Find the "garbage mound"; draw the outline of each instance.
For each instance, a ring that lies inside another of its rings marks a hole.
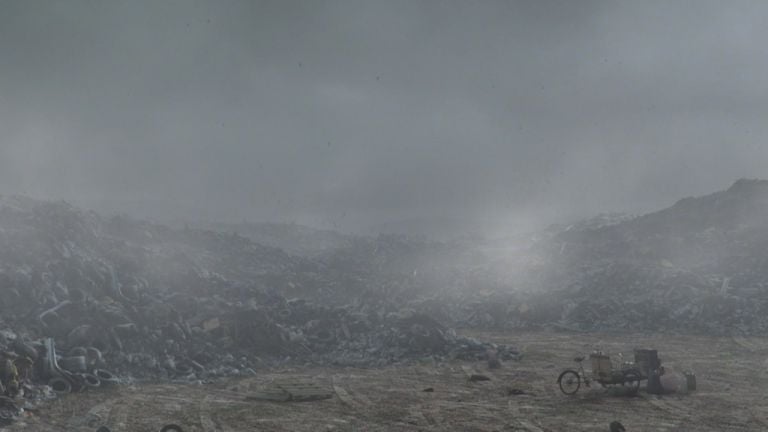
[[[553,326],[576,330],[616,330],[683,331],[713,334],[765,334],[768,330],[768,228],[768,181],[741,179],[726,190],[700,197],[683,199],[667,209],[634,218],[602,218],[548,232],[531,250],[544,264],[537,268],[541,277],[521,290],[474,297],[458,313],[469,326],[498,327]]]
[[[483,359],[492,351],[504,360],[518,357],[516,350],[458,336],[449,327],[425,314],[405,308],[413,280],[394,270],[378,267],[382,261],[350,262],[348,253],[327,254],[320,258],[293,256],[278,248],[261,245],[235,233],[183,228],[177,229],[124,216],[105,218],[63,202],[44,202],[22,197],[1,197],[0,210],[0,393],[10,396],[45,392],[32,384],[48,384],[47,390],[54,394],[105,386],[127,379],[174,380],[204,380],[228,375],[254,373],[261,367],[289,362],[373,366],[414,359]],[[381,257],[389,243],[388,257],[396,257],[406,243],[381,239],[365,245]]]
[[[328,251],[347,247],[354,238],[354,236],[342,234],[335,231],[312,228],[293,223],[278,223],[264,222],[258,223],[242,222],[235,224],[217,223],[199,224],[194,227],[220,232],[234,232],[249,239],[258,244],[279,248],[293,255],[300,256],[314,257]]]
[[[498,346],[458,335],[452,328],[491,328],[554,327],[575,330],[683,331],[716,334],[765,334],[768,330],[768,199],[768,181],[740,180],[727,190],[699,198],[687,198],[662,211],[638,217],[605,214],[593,220],[509,240],[465,239],[449,243],[409,236],[345,237],[337,247],[296,256],[276,247],[262,245],[234,232],[172,227],[122,216],[106,218],[61,202],[44,202],[22,197],[0,197],[0,393],[46,396],[105,385],[126,379],[173,380],[206,380],[228,375],[257,373],[260,367],[289,363],[364,366],[377,366],[409,360],[514,359],[520,355],[513,347]],[[286,243],[295,244],[305,230],[288,229]],[[328,236],[322,233],[315,244],[321,246]],[[48,384],[47,390],[29,383]]]

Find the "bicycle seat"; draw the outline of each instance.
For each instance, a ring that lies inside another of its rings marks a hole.
[[[583,361],[585,357],[581,356],[578,356],[573,359],[576,362],[581,362]]]

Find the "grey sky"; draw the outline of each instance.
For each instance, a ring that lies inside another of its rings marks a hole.
[[[287,220],[350,229],[397,219],[442,217],[476,221],[500,227],[608,211],[644,211],[666,206],[678,198],[723,189],[738,177],[768,177],[768,43],[768,4],[760,1],[527,1],[523,2],[415,1],[272,1],[37,1],[0,1],[0,191],[67,200],[92,208],[161,218]]]

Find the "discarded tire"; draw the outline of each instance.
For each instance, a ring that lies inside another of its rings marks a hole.
[[[106,426],[101,426],[95,431],[98,432],[111,432],[111,429]]]
[[[161,428],[159,432],[184,432],[183,428],[181,426],[174,424],[167,424]]]
[[[185,363],[179,363],[174,366],[174,372],[180,375],[186,376],[192,373],[193,369],[189,364]]]
[[[96,376],[92,374],[85,373],[80,375],[80,379],[82,380],[84,386],[90,388],[96,388],[100,386],[101,384],[101,380]]]
[[[72,392],[72,387],[71,383],[67,380],[63,378],[59,377],[54,377],[49,380],[48,384],[56,394],[67,394]]]
[[[100,385],[103,387],[107,387],[119,384],[119,382],[116,376],[110,372],[106,370],[102,369],[96,369],[93,374],[100,380]]]

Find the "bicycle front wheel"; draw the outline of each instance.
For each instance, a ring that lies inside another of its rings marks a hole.
[[[561,390],[564,394],[568,395],[572,395],[576,393],[580,387],[580,376],[576,371],[572,370],[567,370],[562,372],[558,378],[558,383]]]

